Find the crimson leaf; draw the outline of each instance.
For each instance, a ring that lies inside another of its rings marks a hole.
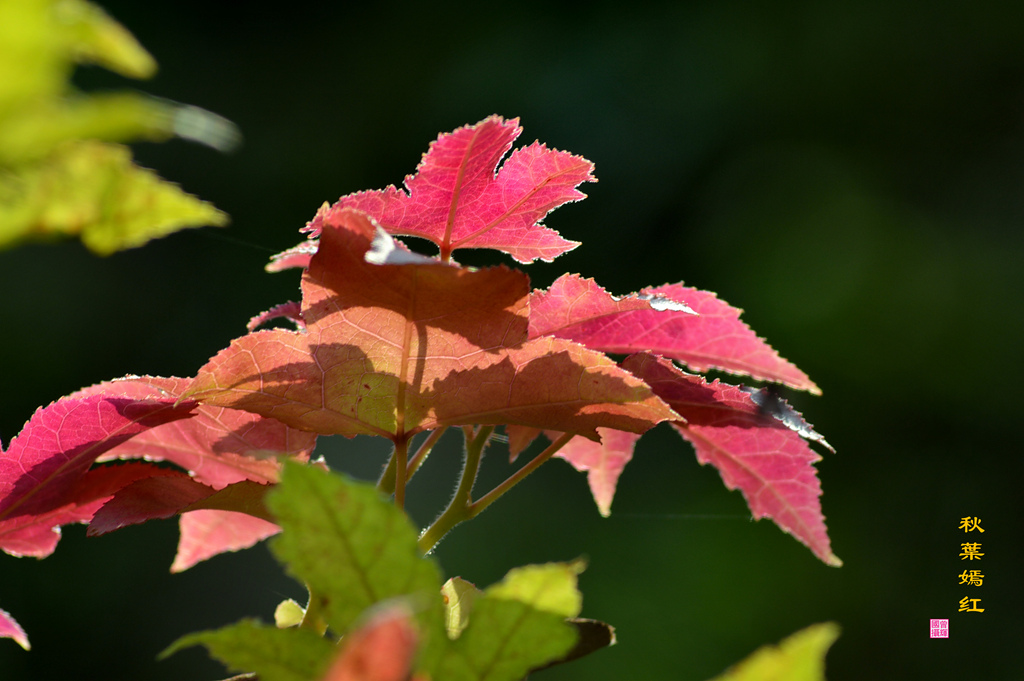
[[[783,358],[739,319],[741,310],[730,306],[712,293],[676,284],[643,289],[640,294],[621,298],[613,297],[591,279],[565,274],[546,291],[534,291],[531,297],[530,338],[548,335],[573,340],[599,351],[626,354],[648,351],[683,362],[694,371],[716,369],[782,383],[820,395],[818,387],[798,368]]]
[[[578,245],[539,223],[550,211],[567,202],[579,200],[586,196],[575,187],[584,182],[596,181],[592,174],[593,164],[581,157],[546,147],[538,142],[514,151],[496,173],[496,167],[522,131],[516,119],[507,121],[495,115],[476,123],[439,136],[423,157],[416,174],[405,179],[406,193],[392,186],[380,191],[364,191],[342,197],[334,206],[356,208],[366,212],[390,233],[427,238],[439,246],[442,259],[447,260],[451,252],[460,248],[492,248],[508,253],[519,262],[526,263],[539,259],[549,262]],[[313,236],[319,232],[322,222],[320,213],[309,226]]]
[[[117,490],[98,483],[97,477],[109,481],[119,473],[100,469],[90,476],[88,485],[82,485],[87,469],[99,456],[145,430],[176,420],[188,417],[195,404],[187,401],[177,406],[172,398],[136,400],[131,398],[96,395],[82,398],[65,398],[37,411],[0,457],[0,548],[10,553],[43,557],[52,552],[59,538],[59,524],[88,521],[97,506],[93,504]]]
[[[681,436],[693,443],[699,462],[715,465],[729,489],[740,488],[754,518],[770,517],[778,526],[806,545],[824,562],[833,566],[842,565],[841,560],[832,553],[820,504],[821,487],[813,464],[820,460],[797,431],[762,411],[742,389],[717,381],[708,384],[703,377],[682,372],[668,361],[648,354],[638,354],[627,358],[622,366],[640,377],[683,418],[671,423]]]

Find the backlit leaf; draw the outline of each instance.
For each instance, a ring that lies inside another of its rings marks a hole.
[[[709,383],[702,377],[682,372],[668,361],[644,354],[631,356],[622,363],[624,367],[640,377],[683,418],[671,424],[682,436],[693,444],[699,463],[711,463],[719,471],[727,488],[741,490],[754,518],[769,517],[781,528],[809,547],[822,561],[833,566],[842,565],[841,560],[832,553],[820,503],[821,489],[814,464],[822,458],[812,450],[798,432],[761,411],[743,389],[716,381]]]
[[[236,551],[250,547],[263,540],[280,532],[279,526],[267,520],[244,513],[218,510],[196,510],[183,512],[179,520],[180,538],[175,558],[170,569],[171,573],[181,572],[202,561],[224,552]]]
[[[292,426],[321,433],[381,435],[396,440],[445,425],[517,424],[594,436],[598,425],[639,432],[675,415],[638,380],[603,355],[572,342],[549,337],[527,340],[528,279],[520,272],[501,267],[476,270],[440,264],[372,265],[364,260],[377,229],[364,215],[344,208],[326,214],[319,248],[303,277],[302,317],[306,325],[305,333],[279,329],[255,332],[236,340],[201,369],[188,395],[205,403],[243,409],[279,419]]]
[[[199,482],[217,489],[245,480],[264,484],[278,481],[281,458],[307,461],[315,445],[316,435],[286,426],[281,422],[244,411],[200,404],[195,410],[193,418],[167,424],[143,433],[103,454],[98,461],[137,458],[158,461],[171,461],[187,471]],[[75,393],[72,397],[82,397],[100,393],[143,399],[153,398],[180,399],[192,379],[153,377],[131,377],[102,383]]]
[[[468,624],[457,640],[447,640],[443,652],[427,671],[434,678],[449,681],[517,681],[524,678],[531,670],[561,657],[572,649],[578,638],[577,630],[565,619],[579,614],[581,597],[576,587],[576,578],[582,566],[577,563],[528,566],[510,571],[503,581],[490,587],[474,601]]]
[[[588,472],[589,486],[602,516],[609,516],[618,479],[626,464],[631,460],[635,445],[640,435],[606,428],[598,428],[601,442],[596,442],[580,437],[573,438],[554,455],[569,461],[577,470]]]
[[[613,353],[650,352],[681,361],[694,371],[716,369],[782,383],[817,394],[821,391],[801,370],[783,358],[752,331],[739,317],[742,311],[727,304],[712,293],[675,284],[643,289],[639,295],[614,298],[592,280],[569,274],[561,276],[547,291],[534,291],[531,297],[530,338],[547,335],[574,340],[592,349]]]
[[[325,613],[329,626],[338,633],[345,633],[367,608],[385,599],[410,595],[431,600],[439,598],[440,578],[434,560],[421,556],[417,547],[417,533],[403,512],[384,500],[374,486],[350,481],[314,468],[290,464],[285,467],[282,483],[268,498],[268,505],[285,532],[271,542],[271,549],[277,558],[288,565],[288,571],[325,600]]]
[[[96,509],[95,500],[111,496],[116,490],[99,484],[98,478],[111,478],[120,475],[118,471],[104,472],[101,468],[90,476],[90,487],[81,487],[82,480],[91,464],[102,454],[143,431],[171,421],[188,417],[195,403],[187,402],[177,406],[174,399],[137,399],[96,395],[79,399],[65,398],[37,411],[0,457],[0,548],[10,553],[42,557],[52,552],[60,535],[48,530],[68,522],[84,522]],[[36,530],[29,532],[25,523],[31,523]]]
[[[230,670],[238,672],[255,672],[261,681],[312,681],[322,675],[335,649],[334,643],[307,629],[297,628],[277,628],[249,620],[245,620],[236,624],[217,630],[194,633],[181,638],[159,655],[164,658],[182,649],[197,645],[204,645],[212,656],[222,661]]]
[[[825,657],[829,648],[839,635],[839,626],[830,622],[813,625],[790,636],[775,646],[765,646],[756,651],[747,658],[710,681],[825,681]]]
[[[537,259],[548,261],[576,247],[578,243],[566,240],[539,222],[552,210],[565,203],[586,197],[576,188],[583,182],[596,181],[592,174],[593,164],[581,157],[549,148],[537,142],[514,151],[496,173],[496,168],[521,132],[517,119],[506,121],[497,115],[438,137],[418,165],[416,174],[405,178],[406,192],[391,186],[381,191],[364,191],[342,197],[334,206],[356,208],[366,212],[391,234],[422,237],[437,244],[444,260],[454,250],[462,248],[489,248],[504,251],[520,262],[527,263]],[[314,237],[322,226],[316,217],[309,227]]]
[[[27,636],[21,626],[5,611],[0,608],[0,638],[11,638],[25,650],[30,650],[30,645]]]
[[[40,163],[22,166],[0,178],[0,193],[4,206],[0,216],[0,248],[28,239],[67,235],[80,235],[84,244],[98,254],[106,255],[118,250],[137,246],[185,227],[226,224],[227,216],[213,207],[163,180],[150,171],[135,166],[126,147],[95,142],[72,142]]]
[[[408,608],[400,604],[392,604],[384,607],[373,613],[366,622],[343,639],[340,652],[320,681],[408,681],[419,638],[412,616]]]

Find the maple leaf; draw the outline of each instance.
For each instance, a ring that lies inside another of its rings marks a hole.
[[[23,649],[28,650],[31,648],[26,634],[22,627],[5,611],[0,608],[0,638],[11,638],[20,645]]]
[[[361,212],[337,207],[324,213],[319,248],[303,276],[301,314],[306,331],[276,329],[254,332],[235,340],[201,369],[186,395],[203,403],[243,409],[279,419],[291,426],[325,434],[374,434],[398,440],[439,426],[513,423],[596,437],[597,425],[640,433],[660,421],[676,417],[643,383],[602,355],[573,342],[549,337],[527,340],[529,279],[522,273],[503,266],[477,270],[446,265],[436,260],[400,265],[374,265],[365,260],[379,228]]]
[[[709,383],[702,377],[682,372],[669,361],[646,354],[636,354],[625,359],[622,366],[640,377],[683,418],[670,424],[693,445],[699,462],[712,464],[719,472],[728,489],[740,489],[754,518],[770,517],[783,531],[791,534],[807,546],[826,564],[838,567],[843,562],[832,553],[820,504],[821,487],[813,464],[821,459],[791,425],[764,413],[745,390],[717,381]]]
[[[130,440],[107,451],[96,460],[103,462],[119,459],[142,458],[153,461],[170,461],[187,471],[196,481],[217,489],[245,480],[266,484],[278,481],[281,458],[307,461],[315,445],[317,435],[289,427],[278,421],[244,411],[199,404],[190,419],[172,422],[139,434]],[[180,399],[192,379],[148,377],[117,379],[86,388],[71,396],[78,397],[100,394],[116,395],[138,399]]]
[[[601,515],[607,517],[611,512],[611,505],[616,488],[618,479],[627,463],[631,460],[635,445],[640,435],[606,428],[598,428],[601,442],[596,442],[580,437],[574,437],[554,455],[569,461],[577,470],[588,472],[588,483]]]
[[[176,405],[173,398],[143,400],[102,395],[80,398],[65,398],[37,411],[0,457],[0,548],[9,553],[42,557],[51,554],[59,538],[59,525],[87,521],[100,504],[126,482],[125,475],[135,475],[140,469],[132,469],[130,473],[110,469],[86,470],[100,455],[144,431],[171,421],[188,417],[195,405],[192,401]]]
[[[334,207],[357,208],[367,213],[391,234],[423,237],[438,245],[442,260],[447,261],[452,251],[462,248],[490,248],[506,252],[519,262],[526,263],[540,259],[548,262],[579,245],[563,238],[539,222],[552,210],[565,203],[586,198],[577,188],[580,183],[597,181],[592,174],[593,164],[581,157],[546,147],[538,142],[514,151],[496,173],[496,168],[522,130],[515,119],[507,121],[496,115],[439,136],[423,157],[415,174],[404,179],[408,194],[392,186],[380,191],[364,191],[341,197]],[[321,211],[306,228],[315,237],[322,227],[323,215]]]
[[[407,681],[410,677],[419,637],[409,610],[405,603],[397,602],[389,605],[372,614],[364,624],[345,636],[340,651],[320,681]]]
[[[206,509],[182,512],[179,522],[180,528],[180,538],[175,558],[170,569],[171,573],[181,572],[202,561],[224,552],[241,550],[250,547],[263,540],[280,532],[280,527],[270,521],[240,512]]]
[[[683,362],[691,369],[699,372],[715,369],[781,383],[817,394],[821,391],[801,370],[780,356],[739,318],[742,311],[727,304],[712,293],[676,284],[645,288],[638,294],[621,298],[613,297],[591,279],[567,274],[557,279],[547,291],[536,290],[531,296],[530,338],[548,335],[576,341],[592,349],[613,353],[651,352]]]

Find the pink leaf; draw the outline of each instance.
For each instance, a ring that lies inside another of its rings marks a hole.
[[[277,481],[281,456],[306,461],[315,445],[316,435],[289,427],[279,421],[243,411],[201,404],[195,411],[194,418],[171,423],[152,429],[105,453],[98,461],[134,458],[172,462],[188,471],[199,482],[218,488],[243,480],[265,483]],[[80,391],[74,396],[85,396],[93,394],[118,394],[139,399],[155,398],[176,400],[180,398],[191,379],[152,377],[137,377],[106,382]]]
[[[451,252],[460,248],[492,248],[508,253],[519,262],[527,263],[537,259],[548,261],[576,247],[578,243],[566,240],[539,222],[552,210],[565,203],[580,200],[586,196],[575,188],[583,182],[596,181],[592,174],[593,164],[581,157],[549,148],[538,142],[514,151],[496,174],[495,169],[521,132],[517,119],[506,121],[497,115],[438,137],[418,165],[416,174],[405,179],[406,193],[391,186],[381,191],[365,191],[342,197],[334,206],[356,208],[366,212],[391,234],[422,237],[439,245],[442,259],[447,260]],[[313,236],[318,234],[324,217],[321,211],[308,226]]]
[[[519,454],[529,446],[542,432],[539,428],[525,426],[511,425],[505,425],[505,431],[509,441],[510,462],[515,462]]]
[[[247,481],[234,484],[218,491],[194,481],[186,475],[173,471],[165,471],[165,477],[143,479],[126,486],[96,512],[89,526],[88,535],[99,535],[133,524],[180,515],[180,536],[178,553],[172,566],[172,572],[180,571],[219,553],[247,548],[280,530],[270,519],[269,514],[262,501],[269,486]]]
[[[215,492],[213,488],[195,481],[186,474],[174,471],[169,476],[151,477],[137,481],[119,490],[117,494],[93,515],[87,534],[91,536],[101,535],[130,525],[142,523],[152,519],[168,518],[178,514],[182,509],[199,500],[206,498]]]
[[[247,324],[247,330],[251,332],[270,321],[275,319],[282,318],[287,319],[293,323],[297,329],[301,330],[305,328],[305,324],[301,317],[300,304],[292,301],[275,306],[267,311],[253,317]]]
[[[741,489],[754,518],[770,517],[777,525],[806,545],[824,562],[833,566],[841,565],[841,560],[832,553],[820,504],[821,487],[813,464],[820,460],[796,430],[762,412],[746,392],[736,387],[716,381],[709,384],[702,377],[681,372],[667,360],[646,354],[631,356],[622,363],[624,367],[642,379],[684,419],[672,423],[682,436],[694,445],[698,460],[703,464],[710,463],[718,469],[728,489]]]
[[[592,349],[613,353],[651,352],[684,362],[694,371],[718,369],[759,379],[784,383],[792,387],[820,394],[818,387],[798,368],[783,358],[739,319],[741,310],[732,307],[711,293],[676,284],[644,289],[639,296],[614,298],[592,280],[573,275],[563,275],[546,291],[536,291],[531,295],[530,338],[547,335],[574,340]],[[681,304],[690,309],[680,309],[671,303]]]
[[[191,401],[175,407],[175,400],[171,398],[139,400],[129,398],[96,395],[83,398],[65,398],[37,411],[0,457],[0,549],[20,555],[46,556],[51,553],[59,537],[59,530],[50,531],[67,522],[84,522],[95,508],[91,503],[97,499],[96,490],[82,489],[81,484],[89,466],[102,454],[148,429],[188,416],[195,405]],[[108,497],[114,491],[103,489]]]
[[[320,681],[409,681],[419,638],[412,615],[407,607],[399,603],[390,603],[377,610],[357,629],[345,635],[340,651]]]
[[[274,523],[242,513],[217,510],[198,510],[183,513],[180,518],[180,538],[177,553],[171,568],[171,572],[181,572],[200,562],[220,553],[248,548],[262,540],[279,532],[280,528]]]
[[[0,638],[11,638],[25,650],[30,650],[30,645],[27,636],[21,626],[5,611],[0,608]]]
[[[588,472],[588,482],[596,503],[602,516],[610,516],[610,510],[618,479],[625,466],[632,458],[635,445],[641,435],[605,428],[597,428],[602,442],[594,442],[585,438],[575,437],[559,450],[555,455],[568,461],[578,470]]]
[[[105,466],[88,471],[68,493],[66,503],[47,512],[14,517],[0,522],[0,548],[12,555],[42,558],[52,554],[60,537],[60,526],[69,524],[88,523],[100,507],[110,499],[120,489],[138,480],[156,475],[166,475],[174,472],[144,463],[132,463],[116,466]]]

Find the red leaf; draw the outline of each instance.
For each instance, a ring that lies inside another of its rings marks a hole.
[[[519,454],[529,446],[542,432],[539,428],[534,428],[525,426],[509,425],[505,425],[505,431],[509,441],[510,462],[515,462]]]
[[[171,568],[172,573],[184,571],[197,563],[224,552],[235,551],[251,547],[260,541],[279,532],[281,528],[272,522],[243,513],[219,510],[197,510],[182,513],[180,520],[180,537],[177,553]]]
[[[411,616],[407,608],[401,605],[391,605],[374,614],[364,625],[344,636],[342,650],[320,681],[406,681],[410,676],[413,659],[418,645],[418,635]]]
[[[416,174],[405,178],[406,193],[391,186],[381,191],[365,191],[342,197],[334,206],[356,208],[366,212],[391,234],[422,237],[439,245],[442,259],[447,260],[451,252],[460,248],[492,248],[508,253],[519,262],[526,263],[539,259],[549,261],[579,245],[563,238],[539,222],[552,210],[565,203],[586,198],[576,187],[583,182],[596,181],[592,174],[593,164],[581,157],[549,148],[537,142],[513,152],[496,173],[495,169],[521,132],[517,119],[506,121],[497,115],[438,137],[418,165]],[[322,227],[322,212],[308,226],[314,237]]]
[[[252,333],[236,340],[201,369],[187,394],[206,403],[242,409],[274,417],[292,426],[321,433],[381,435],[395,440],[444,425],[517,424],[594,436],[598,425],[639,432],[675,415],[638,380],[602,355],[571,342],[549,337],[527,341],[528,278],[503,266],[476,270],[440,264],[372,265],[364,260],[377,228],[357,210],[333,209],[325,215],[320,246],[303,278],[302,316],[308,326],[305,333],[276,329]]]
[[[0,638],[11,638],[25,650],[30,650],[30,645],[27,636],[21,626],[5,611],[0,608]]]
[[[173,472],[145,463],[132,463],[116,466],[106,466],[88,471],[67,494],[67,503],[43,513],[18,516],[0,522],[0,548],[12,555],[42,558],[52,554],[60,537],[60,526],[69,524],[88,523],[100,507],[114,496],[117,491],[137,480],[157,475],[165,475]]]
[[[169,475],[147,478],[135,482],[118,491],[110,501],[97,511],[90,522],[87,534],[91,536],[101,535],[131,525],[142,523],[152,519],[168,518],[178,514],[182,509],[199,500],[206,498],[215,492],[213,488],[195,481],[186,474],[174,471]]]
[[[639,296],[614,298],[592,280],[573,275],[563,275],[546,291],[534,291],[531,297],[530,338],[548,335],[573,340],[593,349],[613,353],[651,352],[684,362],[694,371],[717,369],[784,384],[820,395],[820,390],[803,372],[783,358],[738,318],[742,311],[729,305],[711,293],[676,284],[644,289]],[[696,315],[683,309],[673,309],[672,302],[682,304],[691,309]]]
[[[718,469],[727,488],[741,490],[754,518],[770,517],[777,525],[806,545],[825,563],[835,566],[841,565],[841,560],[832,553],[820,504],[821,487],[813,464],[821,459],[796,431],[761,411],[746,392],[737,387],[715,381],[709,384],[702,377],[681,372],[667,360],[645,354],[630,356],[622,365],[641,378],[684,418],[672,424],[682,436],[694,445],[698,460],[703,464],[710,463]]]
[[[610,510],[618,479],[625,466],[632,458],[635,445],[640,436],[636,434],[599,427],[598,432],[601,437],[601,442],[594,442],[585,438],[575,437],[559,450],[555,455],[568,461],[578,470],[588,472],[588,482],[596,503],[602,516],[610,516]]]
[[[297,329],[301,330],[305,328],[305,324],[301,318],[300,304],[291,301],[279,305],[251,318],[247,325],[247,330],[251,332],[270,321],[275,319],[282,318],[287,319],[293,323]],[[304,267],[308,265],[308,261],[302,265]]]
[[[114,494],[110,489],[95,490],[81,487],[87,469],[100,455],[148,429],[188,416],[195,405],[191,401],[175,407],[175,400],[170,398],[139,400],[129,398],[96,395],[83,398],[65,398],[37,411],[0,457],[0,549],[19,555],[47,556],[57,544],[60,524],[86,521],[97,506],[89,505],[98,498],[97,493]],[[105,476],[111,477],[117,474],[98,472],[86,481]]]
[[[174,471],[163,471],[163,477],[153,477],[139,480],[122,488],[94,514],[88,530],[90,536],[99,535],[130,525],[181,514],[179,549],[171,572],[181,571],[216,554],[246,548],[280,530],[269,519],[269,514],[262,501],[269,486],[247,481],[239,482],[218,491],[196,482],[184,474]]]
[[[172,462],[188,471],[197,481],[218,489],[244,479],[262,483],[277,482],[280,467],[279,456],[307,461],[315,445],[316,435],[289,427],[278,421],[243,411],[205,405],[196,408],[194,418],[166,424],[140,434],[125,443],[106,452],[98,461],[134,458]],[[153,377],[135,377],[102,383],[75,393],[75,397],[97,394],[117,394],[138,399],[180,399],[191,379]]]

